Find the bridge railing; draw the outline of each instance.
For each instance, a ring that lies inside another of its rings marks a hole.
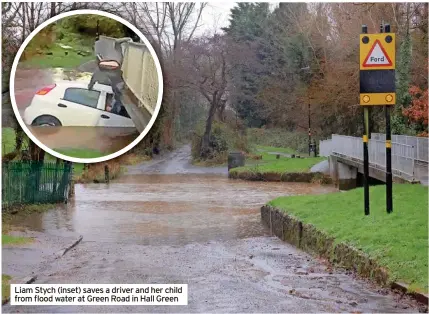
[[[414,147],[411,145],[407,145],[399,143],[392,143],[392,170],[395,174],[410,180],[414,180]],[[369,153],[369,162],[374,165],[379,167],[384,170],[386,166],[386,150],[385,141],[370,139],[368,147]]]
[[[363,162],[363,146],[362,139],[358,137],[339,135],[333,134],[331,140],[322,141],[320,145],[324,147],[319,149],[321,152],[323,148],[323,156],[328,156],[333,153],[355,161]],[[398,143],[392,143],[392,171],[397,175],[405,178],[412,181],[415,177],[415,146]],[[373,139],[368,141],[368,149],[369,161],[372,167],[379,168],[380,170],[384,170],[386,165],[386,154],[385,141]]]
[[[429,139],[425,137],[421,137],[401,135],[392,135],[392,143],[397,143],[414,146],[414,158],[419,161],[425,162],[429,162],[429,149],[428,151],[429,143]],[[385,134],[381,133],[372,133],[371,138],[376,140],[385,141]]]
[[[361,160],[363,155],[363,150],[362,139],[358,137],[340,135],[332,134],[332,152],[349,157],[356,159]]]

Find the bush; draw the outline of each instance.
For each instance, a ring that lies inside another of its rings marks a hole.
[[[308,134],[303,132],[292,132],[277,128],[269,129],[264,129],[252,128],[247,131],[249,143],[259,145],[278,147],[290,148],[302,153],[308,152]],[[316,137],[312,136],[312,141],[316,140],[316,144],[320,140]]]
[[[209,142],[210,153],[207,159],[217,164],[227,162],[228,151],[237,150],[247,153],[250,151],[248,145],[246,134],[244,134],[235,130],[225,123],[218,122],[214,122],[212,126],[212,130]],[[200,154],[201,148],[201,143],[204,132],[204,124],[199,124],[192,137],[192,157],[195,162],[201,160]]]

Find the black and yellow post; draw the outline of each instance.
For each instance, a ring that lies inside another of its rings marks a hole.
[[[369,161],[368,150],[369,128],[369,109],[366,105],[364,108],[364,129],[363,142],[364,164],[364,209],[365,215],[369,215],[370,213],[369,190]]]
[[[379,34],[368,34],[366,25],[362,25],[362,33],[360,36],[360,105],[364,106],[364,134],[363,138],[364,152],[364,198],[365,215],[369,215],[369,189],[368,185],[369,175],[368,144],[369,146],[369,106],[378,105],[385,106],[386,126],[386,204],[388,213],[392,212],[392,171],[391,148],[390,111],[389,106],[394,105],[396,101],[395,78],[395,34],[390,32],[390,25],[381,23]]]
[[[393,210],[393,202],[392,181],[392,170],[391,147],[391,128],[390,124],[391,120],[390,113],[390,106],[386,104],[385,108],[386,130],[386,209],[387,213],[391,213]],[[387,23],[384,27],[384,33],[390,33],[390,25]]]
[[[364,211],[365,215],[370,215],[369,187],[369,159],[368,150],[369,128],[369,110],[368,106],[364,106],[364,127],[363,142],[363,146],[364,178]],[[362,29],[362,33],[365,34],[367,33],[367,26],[363,24]]]

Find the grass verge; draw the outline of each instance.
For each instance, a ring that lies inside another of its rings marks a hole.
[[[7,299],[10,297],[10,280],[12,279],[11,276],[3,274],[2,275],[2,303]]]
[[[120,176],[125,170],[124,166],[128,165],[132,165],[149,160],[151,158],[148,156],[144,156],[131,153],[128,153],[114,159],[112,159],[106,162],[99,163],[89,164],[85,170],[83,164],[75,163],[73,165],[73,174],[75,182],[81,183],[98,182],[105,182],[105,166],[107,165],[109,169],[109,175],[110,181]]]
[[[2,245],[19,245],[29,243],[33,242],[32,241],[32,239],[30,238],[15,236],[8,235],[6,234],[2,234]]]
[[[74,46],[70,49],[66,49],[62,48],[57,43],[49,49],[40,53],[40,54],[29,57],[27,60],[23,60],[19,62],[20,66],[31,68],[68,68],[70,69],[75,68],[84,63],[94,59],[93,52],[89,53],[89,55],[83,56],[78,54],[79,48]],[[83,50],[87,50],[91,51],[91,47],[83,47]]]
[[[4,155],[13,151],[14,151],[15,145],[15,140],[16,136],[15,135],[15,130],[12,128],[8,127],[6,128],[2,128],[2,155]]]
[[[308,224],[335,238],[336,243],[345,243],[353,247],[360,249],[379,264],[387,269],[391,279],[411,285],[409,290],[428,293],[428,240],[427,236],[428,224],[428,189],[422,185],[400,184],[393,184],[393,195],[394,213],[387,214],[385,208],[385,186],[375,186],[370,188],[371,213],[368,217],[363,214],[363,189],[359,188],[342,193],[285,197],[281,197],[271,201],[269,205],[276,207]]]
[[[257,145],[254,153],[258,154],[263,158],[258,160],[250,159],[246,159],[246,166],[234,168],[230,170],[230,173],[240,173],[244,172],[261,173],[280,173],[303,172],[308,172],[312,166],[324,160],[324,157],[294,158],[282,156],[278,159],[274,153],[295,154],[295,150],[288,148],[283,148]]]
[[[55,149],[56,152],[63,154],[67,156],[79,158],[94,158],[106,156],[106,154],[96,150],[86,149],[68,149],[64,148],[66,149]]]

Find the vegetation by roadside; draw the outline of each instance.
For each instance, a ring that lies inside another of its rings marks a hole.
[[[20,66],[28,67],[47,68],[74,68],[90,60],[94,60],[93,47],[96,37],[96,32],[99,31],[103,34],[116,37],[122,37],[125,35],[123,26],[118,22],[108,18],[96,16],[92,18],[76,16],[64,18],[40,31],[30,42],[26,48],[20,62]],[[97,30],[97,21],[99,22]]]
[[[269,129],[261,128],[249,128],[247,131],[248,141],[253,144],[258,145],[264,145],[270,147],[287,147],[294,151],[298,153],[308,153],[308,134],[304,132],[292,132],[279,128],[273,128]],[[318,138],[313,135],[312,140],[314,140],[318,143]]]
[[[243,132],[236,130],[228,123],[214,122],[213,124],[208,147],[209,151],[205,153],[205,158],[201,158],[201,145],[204,132],[204,125],[200,124],[192,137],[192,156],[194,164],[202,166],[213,166],[226,164],[228,157],[228,152],[234,150],[241,151],[247,153],[251,150],[248,143],[246,135]]]
[[[256,150],[253,151],[253,154],[260,155],[262,159],[247,158],[245,166],[231,169],[229,173],[240,173],[244,172],[261,173],[280,173],[303,172],[308,172],[312,166],[324,160],[324,157],[300,158],[290,158],[281,154],[295,154],[294,150],[290,148],[264,146],[256,145]],[[279,159],[277,159],[276,153],[280,153]]]
[[[362,251],[388,270],[389,275],[395,280],[410,284],[410,290],[427,293],[428,289],[428,242],[427,238],[428,220],[427,212],[428,204],[428,189],[422,185],[394,184],[394,212],[388,216],[385,210],[385,186],[375,186],[370,188],[371,213],[368,217],[363,215],[363,189],[359,188],[347,192],[318,195],[283,197],[278,198],[270,202],[269,205],[276,207],[306,223],[311,224],[316,228],[335,238],[336,243],[345,243]]]
[[[6,234],[2,234],[2,245],[17,245],[24,244],[32,242],[32,239],[30,238],[15,236],[8,235]]]
[[[117,158],[104,162],[100,163],[88,164],[85,168],[83,164],[77,163],[73,164],[73,174],[75,182],[79,183],[100,182],[105,182],[105,167],[107,164],[109,171],[109,179],[111,180],[116,178],[125,171],[125,167],[123,166],[136,164],[150,159],[150,157],[145,155],[140,155],[129,153],[121,156]]]
[[[95,59],[89,47],[84,47],[85,51],[90,51],[85,53],[85,55],[81,55],[77,52],[82,51],[77,47],[73,47],[69,49],[64,49],[57,43],[46,51],[41,51],[36,55],[25,61],[20,62],[20,67],[39,68],[68,68],[70,69],[75,68],[84,63]]]
[[[2,128],[2,155],[4,155],[13,151],[15,147],[15,138],[16,140],[15,130],[12,128],[8,128],[10,127],[6,128]]]
[[[67,156],[79,158],[93,158],[102,157],[106,155],[106,154],[96,150],[90,149],[71,149],[65,148],[63,149],[55,149],[55,151],[56,151]]]
[[[2,303],[9,298],[10,294],[10,280],[12,279],[11,276],[3,274],[2,275]]]
[[[304,158],[297,158],[281,157],[277,160],[275,155],[270,155],[274,157],[266,158],[262,157],[262,162],[246,166],[234,168],[229,171],[238,173],[242,172],[273,173],[280,173],[303,172],[309,172],[312,166],[326,159],[322,157]]]
[[[255,153],[259,152],[264,153],[276,152],[280,153],[289,154],[297,154],[296,150],[293,149],[288,147],[277,147],[262,145],[255,145]]]

